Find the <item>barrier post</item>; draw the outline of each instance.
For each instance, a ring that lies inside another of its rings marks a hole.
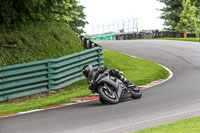
[[[53,70],[54,72],[53,68],[51,68],[52,63],[52,59],[49,59],[47,64],[48,70],[48,90],[49,92],[52,91],[52,83],[55,82],[51,79],[52,75]]]

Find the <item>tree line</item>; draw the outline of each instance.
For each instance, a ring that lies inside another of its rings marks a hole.
[[[200,28],[200,0],[156,0],[165,4],[166,6],[160,10],[162,11],[161,18],[165,20],[165,21],[164,25],[167,26],[167,29],[179,31],[181,31],[195,33],[197,38],[198,36],[199,38]]]
[[[83,11],[84,7],[78,4],[80,3],[76,0],[0,0],[0,23],[1,27],[5,27],[9,28],[13,25],[21,24],[28,24],[32,22],[43,21],[62,21],[68,24],[74,31],[78,33],[82,33],[83,31],[84,26],[88,23],[85,19],[85,15]]]

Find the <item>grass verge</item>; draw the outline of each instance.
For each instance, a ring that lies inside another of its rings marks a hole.
[[[108,51],[104,51],[104,58],[105,66],[109,66],[110,69],[117,69],[124,72],[126,78],[127,78],[138,85],[144,85],[152,81],[160,79],[164,79],[168,77],[168,71],[167,71],[162,67],[152,62],[130,57],[130,56],[125,55],[118,52]],[[82,80],[64,88],[67,91],[53,95],[41,98],[36,99],[32,99],[24,102],[19,102],[17,101],[13,103],[7,104],[9,103],[0,103],[0,115],[15,113],[20,112],[47,107],[61,104],[70,103],[70,98],[83,97],[89,96],[92,93],[88,90],[88,86],[86,80]]]
[[[199,133],[200,131],[200,117],[195,117],[197,118],[184,119],[186,120],[179,121],[169,124],[156,127],[143,130],[135,132],[136,133]]]
[[[133,40],[169,40],[182,41],[196,42],[200,42],[200,38],[153,38],[149,39],[130,39]]]
[[[123,71],[126,78],[138,85],[144,85],[152,81],[160,79],[164,79],[168,77],[168,71],[167,71],[162,67],[150,61],[148,61],[141,59],[135,58],[122,54],[118,53],[120,52],[104,51],[104,55],[105,59],[104,58],[105,63],[104,65],[105,67],[109,67],[111,69],[118,69],[119,71]]]
[[[80,39],[77,36],[74,31],[72,31],[70,27],[66,24],[61,22],[36,22],[28,25],[19,25],[12,29],[13,30],[7,29],[0,29],[0,67],[2,66],[6,66],[16,64],[22,64],[22,63],[35,61],[47,59],[57,58],[65,55],[74,54],[72,53],[83,51],[84,49]]]
[[[200,38],[157,38],[153,40],[171,40],[184,41],[196,42],[200,42]]]

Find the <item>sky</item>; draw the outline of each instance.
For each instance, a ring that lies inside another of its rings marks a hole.
[[[117,27],[117,22],[118,24],[118,28],[121,26],[122,28],[123,23],[121,22],[126,21],[128,21],[126,23],[131,25],[135,24],[133,22],[133,18],[138,21],[138,26],[137,26],[139,31],[145,29],[145,30],[152,29],[157,29],[161,30],[165,27],[163,25],[164,21],[158,17],[161,15],[161,11],[157,10],[164,7],[164,4],[159,2],[155,0],[79,0],[81,5],[85,6],[84,12],[86,16],[86,20],[90,23],[86,25],[85,29],[86,33],[90,35],[99,32],[105,32],[107,29],[112,27],[108,25],[111,24],[115,25],[112,28],[115,29],[114,27]],[[130,30],[131,26],[129,26]]]

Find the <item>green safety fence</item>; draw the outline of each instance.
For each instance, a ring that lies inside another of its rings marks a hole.
[[[116,35],[114,34],[110,34],[108,35],[99,36],[91,37],[90,40],[115,40],[116,39]]]
[[[77,81],[84,79],[84,77],[81,71],[84,65],[91,64],[94,68],[103,67],[103,60],[102,62],[103,56],[102,47],[96,47],[91,49],[87,49],[84,51],[70,55],[65,56],[55,59],[51,59],[33,62],[27,63],[8,66],[0,67],[0,102],[5,101],[12,99],[30,95],[43,92],[47,92],[57,90],[65,87]]]

